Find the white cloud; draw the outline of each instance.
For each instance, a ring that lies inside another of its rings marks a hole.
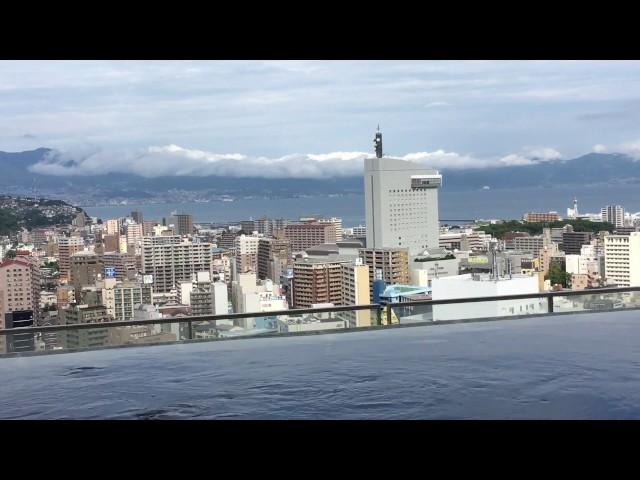
[[[425,105],[425,108],[432,108],[449,106],[451,105],[450,103],[443,101],[435,101],[437,102],[432,102]]]
[[[592,151],[598,153],[603,153],[607,151],[607,147],[605,145],[601,144],[597,144],[593,146]]]
[[[66,151],[54,151],[46,158],[31,167],[32,172],[49,175],[100,175],[112,173],[128,173],[146,177],[171,176],[214,176],[277,178],[330,178],[362,175],[364,158],[370,157],[371,153],[354,151],[350,152],[341,151],[322,154],[292,154],[274,158],[262,156],[250,156],[238,153],[219,154],[201,150],[185,148],[174,144],[162,146],[153,146],[137,149],[108,150],[85,146]],[[560,153],[552,149],[543,148],[520,154],[512,154],[496,159],[483,159],[444,150],[410,153],[398,158],[437,169],[467,169],[527,165],[558,158]]]
[[[529,147],[525,149],[526,154],[525,156],[530,159],[534,159],[538,161],[552,161],[561,159],[562,157],[561,153],[555,149],[546,147],[540,148],[533,148]]]
[[[632,141],[624,143],[619,147],[619,151],[628,155],[636,160],[640,160],[640,140]]]
[[[524,156],[516,154],[510,154],[503,157],[499,160],[504,166],[515,166],[528,165],[536,163],[532,159],[524,157]]]

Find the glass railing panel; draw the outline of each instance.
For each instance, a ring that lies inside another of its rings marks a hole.
[[[534,297],[525,299],[509,299],[462,303],[457,303],[438,305],[433,305],[432,320],[437,321],[446,321],[479,319],[534,315],[549,314],[548,301],[546,297]]]
[[[585,290],[585,294],[566,296],[557,296],[553,297],[553,306],[554,312],[572,312],[587,311],[610,310],[640,308],[640,292],[612,292],[592,294]]]

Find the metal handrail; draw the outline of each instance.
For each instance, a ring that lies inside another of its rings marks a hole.
[[[532,298],[546,298],[549,304],[549,313],[553,313],[553,298],[558,297],[600,294],[622,293],[640,291],[640,287],[614,287],[610,288],[589,289],[573,291],[564,291],[542,292],[531,294],[524,294],[437,300],[425,300],[405,302],[384,302],[365,305],[354,305],[331,307],[283,310],[266,312],[234,313],[219,315],[186,316],[182,317],[167,317],[154,319],[104,322],[63,325],[53,325],[22,327],[7,329],[0,329],[0,335],[63,331],[67,330],[96,329],[154,324],[188,323],[191,339],[193,322],[206,322],[270,316],[293,316],[314,313],[325,313],[367,310],[376,310],[379,316],[386,307],[388,318],[392,307],[404,307],[472,303],[493,301],[527,299]]]

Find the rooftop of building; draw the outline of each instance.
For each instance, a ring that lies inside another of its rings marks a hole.
[[[58,355],[39,355],[0,359],[0,383],[20,387],[0,389],[0,419],[223,419],[631,419],[640,416],[640,373],[634,364],[640,327],[638,310],[585,313],[473,323],[424,326],[330,334],[197,342],[98,350]]]

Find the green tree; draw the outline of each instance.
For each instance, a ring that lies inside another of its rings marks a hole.
[[[17,255],[17,254],[16,250],[10,250],[6,252],[5,257],[6,258],[12,259],[16,257]]]
[[[571,276],[570,274],[564,271],[557,265],[550,265],[549,271],[545,277],[545,280],[550,280],[551,285],[559,284],[566,288],[566,287],[570,286]]]

